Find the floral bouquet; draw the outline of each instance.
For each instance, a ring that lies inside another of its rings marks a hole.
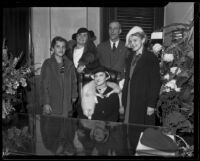
[[[23,127],[22,130],[20,127],[20,129],[14,126],[14,127],[11,128],[7,130],[2,132],[3,138],[3,156],[7,156],[8,155],[12,152],[32,152],[32,136],[29,132],[28,126]]]
[[[32,72],[32,68],[30,67],[21,67],[17,69],[16,68],[17,65],[19,61],[22,57],[23,56],[23,52],[20,53],[19,57],[13,57],[11,53],[9,53],[5,43],[5,38],[3,41],[2,51],[3,49],[2,56],[2,74],[3,78],[2,91],[2,118],[5,119],[11,112],[12,111],[16,109],[12,106],[15,104],[19,102],[20,101],[22,101],[17,98],[17,91],[20,86],[24,88],[25,87],[27,86],[27,81],[30,76],[31,76]]]
[[[163,46],[159,44],[155,44],[152,49],[155,54],[160,56],[160,69],[162,84],[159,99],[157,105],[157,114],[164,126],[168,127],[170,129],[171,133],[175,134],[177,130],[181,132],[193,132],[193,113],[194,83],[194,67],[193,63],[194,59],[193,44],[193,22],[190,24],[179,24],[175,23],[165,27],[164,28],[176,27],[176,29],[169,32],[164,35],[172,35],[171,44],[168,47],[164,42]]]

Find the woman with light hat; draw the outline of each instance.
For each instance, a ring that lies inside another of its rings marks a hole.
[[[154,54],[147,50],[145,44],[147,40],[147,37],[142,28],[138,26],[134,26],[128,33],[126,37],[126,45],[131,51],[126,63],[126,71],[125,82],[122,94],[124,107],[126,107],[125,116],[125,123],[131,123],[146,124],[155,125],[155,109],[157,100],[159,93],[161,83],[160,80],[159,66],[159,62],[157,58]]]

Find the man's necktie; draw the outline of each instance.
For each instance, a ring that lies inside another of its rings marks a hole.
[[[116,49],[116,46],[114,42],[113,44],[113,51],[117,50]]]

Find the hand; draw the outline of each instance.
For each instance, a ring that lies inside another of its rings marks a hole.
[[[147,115],[149,115],[149,116],[153,114],[155,110],[155,109],[151,107],[147,107]]]
[[[77,71],[78,73],[82,73],[85,68],[85,65],[80,65],[79,67],[78,65]]]
[[[104,98],[104,96],[102,94],[96,93],[96,97]],[[97,102],[95,103],[98,103],[98,99]],[[107,98],[107,95],[106,96]],[[96,101],[96,100],[95,99],[95,101]]]
[[[49,104],[45,104],[43,107],[43,114],[51,114],[52,113],[52,109],[50,105]]]
[[[119,81],[119,86],[122,91],[124,85],[125,79],[121,79],[123,80]]]
[[[88,119],[92,120],[91,119],[94,112],[92,109],[88,109],[87,114]]]
[[[118,94],[122,91],[118,89],[113,89],[113,90],[106,94],[105,97],[109,97],[111,94],[116,93]]]
[[[72,98],[72,103],[75,103],[77,99],[78,98]]]

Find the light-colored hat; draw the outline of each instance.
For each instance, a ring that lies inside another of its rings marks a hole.
[[[125,46],[128,47],[128,42],[129,38],[132,34],[139,33],[144,33],[143,29],[142,28],[138,26],[134,26],[133,28],[132,26],[132,30],[131,28],[126,36],[126,41]]]

